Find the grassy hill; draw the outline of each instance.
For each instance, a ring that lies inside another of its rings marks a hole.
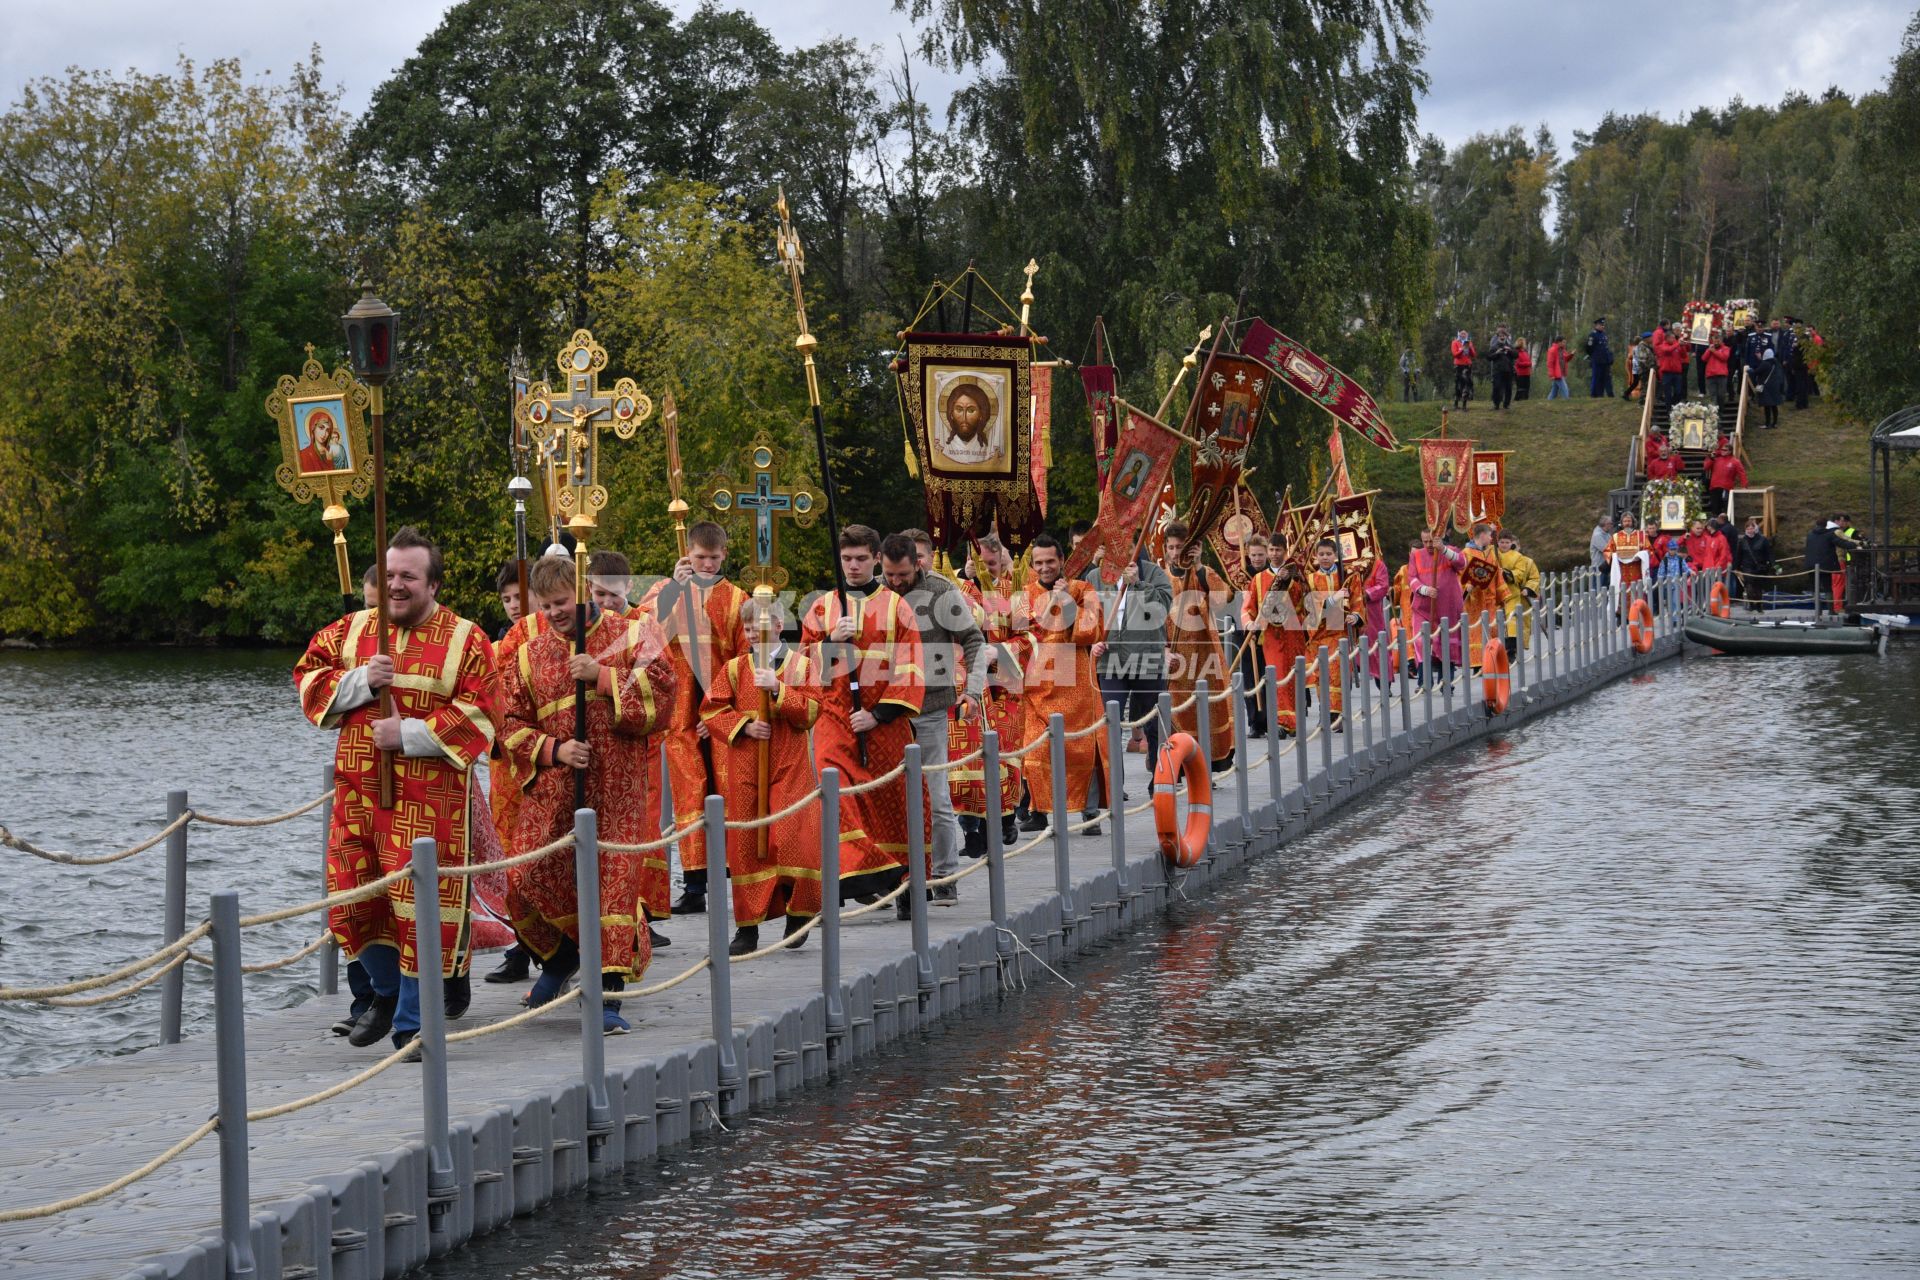
[[[1542,568],[1562,569],[1585,563],[1591,526],[1606,505],[1608,491],[1624,484],[1628,445],[1639,424],[1639,404],[1620,400],[1530,400],[1498,414],[1491,410],[1483,394],[1467,412],[1448,414],[1448,435],[1476,439],[1483,448],[1509,450],[1507,522]],[[1871,427],[1842,417],[1827,401],[1815,400],[1806,412],[1783,406],[1781,425],[1773,431],[1747,430],[1750,483],[1775,486],[1779,536],[1794,545],[1818,514],[1844,509],[1864,521],[1867,502],[1867,442]],[[1357,484],[1383,491],[1376,500],[1376,519],[1391,562],[1400,562],[1423,517],[1417,460],[1412,451],[1386,456],[1348,434],[1348,454]],[[1398,439],[1403,443],[1437,431],[1444,402],[1383,405]]]

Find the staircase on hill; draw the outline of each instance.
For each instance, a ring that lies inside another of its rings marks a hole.
[[[1638,433],[1630,443],[1624,487],[1611,492],[1610,504],[1615,517],[1622,510],[1638,510],[1640,494],[1646,483],[1644,465],[1654,435],[1668,433],[1672,407],[1659,397],[1658,377],[1654,376],[1649,382]],[[1744,422],[1751,392],[1748,376],[1743,368],[1740,374],[1739,394],[1719,405],[1718,434],[1730,437],[1736,455],[1747,462],[1744,444]],[[1682,475],[1693,480],[1705,490],[1705,467],[1715,441],[1705,449],[1681,449]]]

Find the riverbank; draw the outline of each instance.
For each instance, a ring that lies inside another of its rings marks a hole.
[[[1212,855],[1186,872],[1168,872],[1143,810],[1124,823],[1123,836],[1049,841],[1005,862],[1005,916],[994,910],[985,871],[964,881],[960,906],[932,911],[926,951],[916,954],[906,927],[868,917],[845,928],[841,971],[824,975],[824,946],[730,967],[728,1054],[709,1034],[711,973],[635,1006],[636,1034],[605,1042],[610,1123],[593,1125],[579,1068],[581,1041],[564,1015],[516,1027],[490,1043],[449,1050],[452,1197],[428,1203],[428,1142],[393,1136],[420,1131],[420,1068],[401,1065],[340,1099],[250,1128],[252,1240],[268,1276],[349,1254],[347,1274],[393,1274],[594,1180],[865,1058],[890,1041],[947,1012],[992,1003],[1006,983],[1044,981],[1077,954],[1315,827],[1337,808],[1438,754],[1514,726],[1679,650],[1671,611],[1651,654],[1632,654],[1609,611],[1588,600],[1571,631],[1546,633],[1516,672],[1511,710],[1489,717],[1474,681],[1362,710],[1357,689],[1346,734],[1320,734],[1271,758],[1255,743],[1246,769],[1217,780]],[[203,1038],[8,1086],[21,1107],[9,1167],[0,1173],[0,1209],[20,1207],[101,1182],[152,1156],[206,1117],[215,1069],[213,1043]],[[64,1280],[130,1274],[195,1278],[220,1274],[221,1241],[204,1235],[218,1223],[214,1143],[204,1142],[127,1193],[41,1221],[0,1226],[0,1274]],[[369,1062],[323,1032],[328,1011],[306,1007],[248,1021],[248,1106],[274,1106],[333,1084]],[[674,922],[675,947],[658,958],[652,980],[683,969],[696,931]],[[482,1023],[511,1010],[511,993],[481,990],[471,1020]],[[1140,760],[1126,758],[1136,810],[1148,791]]]

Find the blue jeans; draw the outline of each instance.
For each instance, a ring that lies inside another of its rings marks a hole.
[[[398,997],[393,1022],[394,1033],[419,1032],[420,1026],[419,978],[405,976],[400,973],[398,950],[381,944],[365,947],[358,958],[377,993],[383,997]]]
[[[1562,398],[1571,398],[1566,378],[1552,378],[1550,384],[1549,393],[1547,399],[1552,400]]]

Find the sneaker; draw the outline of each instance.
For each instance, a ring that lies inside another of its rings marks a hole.
[[[530,974],[530,953],[522,946],[515,944],[504,953],[501,964],[483,977],[483,981],[490,984],[509,984],[524,981]]]
[[[456,1020],[467,1012],[471,1003],[471,988],[470,975],[461,975],[444,979],[443,986],[444,1016],[449,1020]]]
[[[1103,827],[1097,822],[1082,829],[1079,834],[1089,837],[1097,837],[1103,835]]]
[[[936,886],[931,891],[931,900],[937,904],[946,905],[956,905],[958,900],[957,883],[950,883]]]
[[[738,927],[729,945],[728,952],[730,956],[743,956],[759,949],[758,927],[742,925]]]
[[[696,892],[691,889],[686,889],[680,899],[673,903],[670,910],[672,915],[683,915],[704,914],[706,910],[706,897],[704,892]]]
[[[563,963],[557,955],[546,964],[540,978],[534,983],[525,1002],[527,1008],[541,1007],[559,997],[578,966],[577,957],[570,963]]]
[[[404,1049],[418,1041],[419,1032],[410,1030],[394,1033],[391,1038],[393,1045],[396,1050]],[[402,1061],[417,1062],[422,1061],[423,1053],[415,1052]]]
[[[603,1033],[608,1036],[625,1034],[631,1030],[631,1024],[621,1016],[619,1002],[609,1002],[603,1004]]]

